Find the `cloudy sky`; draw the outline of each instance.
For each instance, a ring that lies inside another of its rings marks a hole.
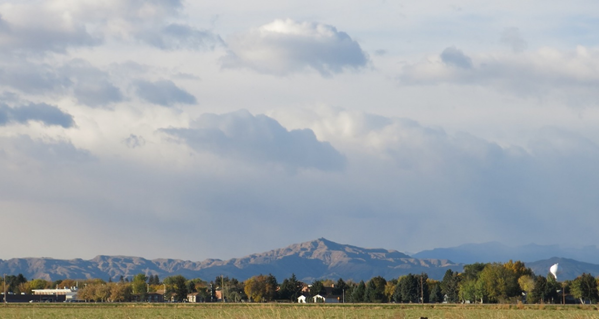
[[[91,258],[98,254],[191,259],[239,257],[321,237],[342,243],[412,252],[433,248],[491,241],[512,245],[532,243],[543,244],[588,245],[599,242],[599,32],[599,2],[502,1],[493,4],[479,1],[323,1],[47,0],[4,0],[0,2],[0,204],[2,243],[0,258],[24,257]]]

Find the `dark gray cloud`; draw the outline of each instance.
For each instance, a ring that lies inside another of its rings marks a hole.
[[[72,84],[71,80],[66,76],[62,74],[54,67],[45,63],[36,63],[30,62],[25,59],[12,59],[3,61],[5,63],[0,63],[0,85],[11,87],[25,93],[40,94],[51,92],[60,92]]]
[[[347,33],[338,30],[333,26],[315,23],[299,22],[288,20],[278,20],[246,33],[237,35],[227,39],[229,54],[221,59],[222,67],[227,68],[249,68],[259,72],[279,75],[283,75],[304,70],[308,68],[314,69],[324,75],[341,72],[346,69],[358,69],[366,66],[369,61],[367,54],[363,51],[357,41],[353,40]]]
[[[46,52],[50,52],[65,53],[68,47],[96,46],[102,43],[102,39],[91,35],[87,31],[84,23],[72,20],[68,23],[62,20],[52,21],[52,19],[46,19],[40,18],[36,21],[28,21],[28,23],[21,25],[12,24],[4,20],[0,17],[0,48],[5,51],[20,52],[24,52],[30,54],[42,54]],[[48,11],[47,14],[53,14]],[[46,21],[49,23],[40,23]]]
[[[96,158],[92,155],[89,151],[75,147],[70,141],[62,140],[52,140],[46,141],[32,138],[25,135],[20,135],[10,139],[9,143],[13,145],[16,153],[20,154],[43,163],[50,164],[55,164],[82,163],[92,161]]]
[[[275,120],[264,115],[254,116],[247,111],[242,110],[235,112],[221,115],[211,114],[204,114],[195,122],[192,128],[170,128],[161,130],[172,136],[180,139],[196,150],[213,152],[220,155],[237,159],[264,162],[279,163],[292,168],[314,168],[322,170],[340,170],[344,168],[346,158],[326,142],[318,141],[312,130],[306,129],[288,131]]]
[[[60,68],[60,72],[64,74],[70,78],[70,82],[73,90],[73,94],[79,103],[94,107],[107,105],[111,103],[118,102],[123,100],[123,96],[119,88],[111,83],[109,74],[93,66],[89,62],[79,59],[74,59]]]
[[[5,91],[0,94],[0,101],[11,102],[16,102],[20,100],[20,97],[17,93]]]
[[[31,121],[38,121],[47,126],[61,126],[65,128],[69,128],[75,125],[73,118],[70,114],[64,112],[57,107],[43,103],[36,104],[32,103],[27,105],[16,107],[10,107],[4,104],[0,104],[0,126],[12,123],[18,123],[25,124]]]
[[[62,65],[54,66],[44,63],[36,63],[23,59],[16,58],[0,63],[0,85],[13,88],[22,92],[37,95],[63,95],[67,93],[72,93],[78,103],[93,107],[102,106],[123,100],[123,96],[119,88],[112,84],[110,74],[95,67],[85,60],[77,59],[72,60]]]
[[[440,56],[443,62],[449,65],[455,66],[461,68],[468,69],[472,68],[472,62],[471,58],[466,55],[460,50],[455,47],[456,46],[452,46],[446,48],[441,54]]]
[[[222,41],[219,36],[205,30],[204,31],[196,29],[186,24],[173,23],[165,26],[158,30],[147,30],[139,34],[138,36],[143,42],[163,50],[177,50],[181,49],[202,50],[212,50],[217,45],[222,44]]]
[[[176,104],[197,104],[197,100],[193,95],[178,87],[171,80],[161,80],[154,82],[139,80],[134,84],[137,95],[144,100],[151,103],[164,106],[172,106]]]

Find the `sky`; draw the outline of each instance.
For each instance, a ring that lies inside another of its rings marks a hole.
[[[411,252],[470,243],[593,245],[599,241],[599,76],[599,2],[593,1],[418,1],[332,1],[36,0],[1,0],[0,5],[0,199],[2,259],[19,257],[92,258],[97,255],[117,255],[194,260],[240,257],[322,237],[341,243]]]

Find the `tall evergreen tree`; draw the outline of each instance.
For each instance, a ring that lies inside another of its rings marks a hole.
[[[266,300],[271,301],[278,299],[278,283],[276,277],[271,274],[269,274],[266,281],[266,292],[265,296]]]
[[[347,288],[348,286],[342,278],[339,278],[335,285],[334,284],[333,293],[335,295],[342,295]]]
[[[549,302],[557,298],[557,292],[560,288],[559,284],[555,280],[552,274],[548,278],[539,275],[535,277],[534,283],[534,287],[527,297],[527,301],[530,303],[544,303]]]
[[[313,296],[320,295],[324,295],[325,293],[325,288],[322,281],[320,280],[316,280],[311,284],[310,291],[310,295]]]
[[[440,286],[439,284],[434,284],[431,289],[431,290],[429,298],[429,302],[434,303],[439,303],[443,302],[443,295],[441,291]]]
[[[387,299],[385,295],[385,287],[387,282],[382,276],[378,276],[370,279],[367,285],[365,301],[368,302],[378,303],[383,302],[387,302]]]
[[[359,303],[364,302],[366,286],[364,282],[365,281],[360,281],[358,285],[353,291],[351,295],[351,301],[355,303]]]
[[[290,300],[295,302],[301,294],[302,288],[302,283],[296,279],[295,273],[289,278],[284,280],[280,288],[280,298]]]
[[[450,269],[448,269],[445,274],[440,284],[442,293],[447,296],[447,301],[452,303],[459,302],[459,285],[460,279],[457,272],[454,272]]]
[[[397,302],[409,303],[413,303],[417,302],[418,298],[418,282],[415,276],[409,273],[408,275],[400,277],[394,293],[394,300]]]
[[[181,275],[175,275],[177,276],[172,276],[165,278],[164,283],[167,287],[166,295],[174,295],[175,300],[181,302],[187,299],[187,294],[189,293],[186,278]]]
[[[375,283],[371,278],[366,285],[364,300],[364,302],[370,303],[374,303],[376,299],[376,285]]]

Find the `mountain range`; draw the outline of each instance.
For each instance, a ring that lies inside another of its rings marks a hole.
[[[525,262],[530,262],[557,257],[573,259],[583,262],[599,264],[599,249],[593,245],[578,247],[561,247],[557,245],[543,245],[531,244],[516,246],[509,246],[495,242],[487,242],[489,243],[471,244],[466,244],[455,247],[427,250],[411,255],[415,258],[434,258],[449,259],[455,262],[468,264],[478,262],[505,262],[509,260],[519,260]]]
[[[118,280],[121,276],[130,278],[139,273],[150,275],[157,275],[161,278],[177,274],[190,278],[201,278],[209,280],[221,275],[232,277],[243,280],[258,274],[272,274],[281,280],[295,274],[298,279],[308,282],[323,278],[339,278],[356,280],[366,280],[379,275],[390,279],[404,274],[425,272],[435,278],[441,278],[448,268],[458,272],[463,266],[446,260],[434,259],[417,259],[394,250],[361,248],[349,245],[343,245],[321,238],[312,241],[291,245],[287,247],[266,252],[228,260],[209,259],[199,262],[171,259],[156,259],[150,260],[139,257],[115,256],[98,256],[90,260],[75,259],[65,260],[46,258],[17,258],[0,261],[0,273],[16,274],[21,273],[27,278],[40,278],[48,280],[67,278],[96,278]]]
[[[319,279],[367,280],[375,276],[380,276],[389,279],[410,273],[416,274],[426,272],[429,277],[440,280],[448,269],[461,272],[465,263],[522,260],[537,274],[546,275],[550,266],[559,262],[562,270],[558,279],[572,279],[585,272],[595,276],[599,275],[599,265],[562,257],[552,257],[534,261],[535,256],[544,256],[549,253],[549,249],[532,250],[529,255],[523,255],[527,248],[517,248],[511,254],[509,247],[497,243],[475,244],[425,251],[410,256],[395,250],[365,248],[337,243],[323,238],[312,241],[291,245],[287,247],[227,260],[209,259],[199,262],[174,259],[147,259],[139,257],[121,256],[98,256],[90,260],[77,259],[65,260],[46,258],[16,258],[0,261],[0,273],[13,274],[21,273],[28,279],[38,278],[53,280],[68,278],[75,279],[100,278],[106,280],[117,280],[121,277],[130,278],[137,274],[157,275],[161,278],[174,275],[182,275],[188,278],[199,278],[210,280],[222,275],[244,280],[258,274],[272,274],[281,281],[295,274],[298,279],[307,282]]]

